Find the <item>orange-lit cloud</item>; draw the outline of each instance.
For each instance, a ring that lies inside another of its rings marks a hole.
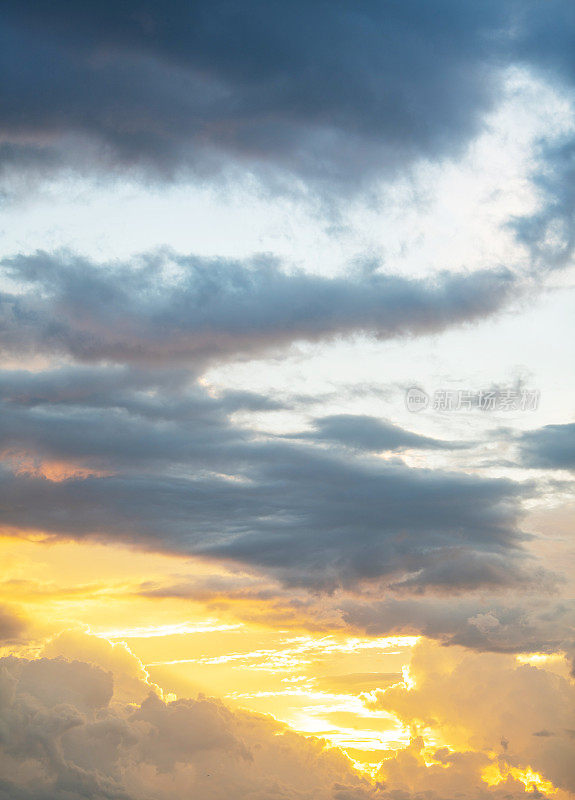
[[[573,750],[573,720],[575,716],[575,686],[564,657],[532,659],[532,663],[523,663],[511,655],[472,653],[461,648],[444,648],[423,639],[414,649],[410,667],[411,684],[400,684],[364,695],[367,708],[385,710],[438,743],[459,750],[481,753],[490,760],[482,769],[482,777],[493,787],[512,779],[547,793],[549,786],[570,793],[575,792],[575,767],[570,755]]]
[[[94,468],[73,461],[57,460],[43,457],[22,451],[9,450],[0,453],[0,459],[3,463],[11,468],[16,475],[27,475],[33,477],[42,477],[49,481],[57,483],[73,479],[82,479],[90,477],[104,477],[113,474],[109,471]]]

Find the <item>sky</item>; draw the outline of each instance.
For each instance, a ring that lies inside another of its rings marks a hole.
[[[575,372],[575,6],[571,0],[124,0],[120,2],[4,0],[0,28],[0,800],[520,800],[568,800],[575,797]]]

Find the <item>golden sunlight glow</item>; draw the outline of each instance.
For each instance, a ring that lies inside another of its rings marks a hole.
[[[346,635],[339,631],[308,631],[294,629],[250,622],[251,606],[257,604],[259,614],[265,616],[265,601],[244,598],[221,605],[219,599],[172,596],[153,598],[146,594],[150,586],[169,584],[183,585],[204,575],[236,578],[239,574],[181,557],[152,554],[110,544],[47,542],[0,537],[0,557],[4,566],[0,587],[0,600],[8,601],[17,590],[22,613],[31,620],[35,643],[26,648],[26,656],[36,654],[60,630],[73,629],[85,632],[134,654],[142,664],[142,676],[151,686],[161,687],[164,698],[192,696],[198,693],[222,697],[233,706],[269,714],[301,733],[318,736],[346,751],[362,771],[372,773],[391,750],[405,746],[410,736],[394,716],[366,709],[361,697],[366,693],[404,681],[412,649],[419,639],[414,636],[364,637]]]
[[[509,777],[522,783],[528,792],[540,792],[547,795],[552,794],[556,794],[558,790],[551,782],[535,771],[529,766],[523,769],[496,762],[491,764],[482,771],[482,779],[490,786],[496,786],[508,779]]]
[[[410,671],[409,665],[403,665],[402,668],[403,683],[404,683],[408,690],[414,689],[416,685],[415,679],[411,676]]]
[[[123,651],[139,661],[141,679],[167,700],[201,694],[223,698],[230,706],[270,715],[304,735],[316,736],[343,750],[360,772],[376,778],[381,765],[409,746],[414,730],[396,716],[364,701],[396,686],[415,693],[418,689],[410,664],[412,651],[421,639],[415,636],[374,637],[350,635],[340,628],[312,629],[318,620],[290,619],[290,626],[270,622],[279,609],[276,595],[270,615],[260,595],[221,599],[217,581],[239,580],[249,584],[249,576],[178,556],[157,555],[109,544],[50,542],[0,537],[0,558],[4,567],[0,581],[0,601],[10,603],[16,592],[19,599],[18,610],[28,625],[29,642],[25,645],[14,644],[3,652],[35,657],[47,646],[50,653],[58,655],[58,635],[65,631],[94,637],[95,642],[109,642],[120,655]],[[549,781],[530,767],[522,769],[492,763],[484,770],[483,781],[495,787],[509,778],[548,795],[556,791]],[[215,595],[187,593],[185,588],[207,577],[215,583]],[[425,730],[427,745],[458,745],[444,739],[441,730]],[[518,662],[540,665],[561,657],[539,654],[518,657]],[[430,750],[421,763],[432,770],[444,768]],[[150,588],[173,585],[178,591],[155,594]],[[82,649],[71,656],[82,658]]]
[[[532,654],[520,654],[515,657],[518,663],[531,665],[535,666],[555,662],[562,661],[564,657],[561,653],[543,654],[545,653],[536,653]]]
[[[96,632],[93,634],[104,639],[113,640],[127,638],[144,638],[163,637],[167,636],[232,630],[241,627],[240,623],[234,624],[218,624],[217,620],[206,620],[194,623],[185,622],[181,623],[152,626],[144,626],[128,628],[114,629]]]

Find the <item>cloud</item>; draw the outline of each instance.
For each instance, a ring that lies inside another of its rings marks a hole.
[[[264,432],[251,430],[246,419],[241,425],[233,421],[235,412],[259,412],[289,408],[302,402],[296,398],[269,397],[249,392],[223,392],[216,396],[184,372],[168,374],[102,367],[68,367],[34,373],[22,370],[4,371],[0,376],[0,449],[6,462],[15,472],[51,476],[68,471],[68,476],[109,475],[122,470],[163,470],[178,464],[230,473],[246,469],[246,458],[255,463],[267,457],[262,444]],[[359,451],[378,452],[382,449],[393,451],[412,447],[426,449],[456,449],[466,444],[437,440],[417,435],[385,421],[362,415],[343,415],[313,420],[317,433],[303,433],[290,436],[268,436],[279,455],[298,452],[296,446],[281,441],[294,439],[315,444],[344,441]]]
[[[0,797],[45,800],[57,796],[66,800],[169,800],[190,796],[203,800],[283,798],[287,800],[332,800],[335,786],[362,791],[366,800],[374,796],[368,781],[358,775],[339,751],[328,750],[320,740],[303,738],[269,717],[231,710],[218,701],[202,697],[165,702],[153,692],[140,702],[125,705],[112,699],[112,674],[99,666],[95,658],[91,663],[41,657],[36,660],[9,658],[0,660],[0,767],[7,778],[0,785]],[[86,641],[82,649],[95,654],[94,647]]]
[[[239,564],[291,586],[327,590],[380,580],[402,592],[440,591],[451,594],[478,588],[523,588],[552,582],[526,554],[527,536],[521,530],[521,501],[533,491],[532,485],[437,470],[411,469],[399,460],[389,463],[365,453],[325,447],[323,439],[289,440],[233,421],[237,408],[270,408],[259,396],[224,393],[215,397],[184,371],[157,371],[117,367],[83,366],[36,372],[10,371],[0,381],[0,447],[3,457],[0,479],[4,526],[21,535],[40,532],[53,537],[122,541],[150,550],[178,553]],[[388,447],[415,443],[435,447],[437,442],[358,415],[343,421],[365,437],[375,433]]]
[[[520,290],[511,272],[504,269],[466,274],[443,273],[429,281],[382,274],[365,274],[329,278],[298,272],[286,273],[271,259],[263,256],[248,263],[163,253],[144,256],[134,265],[115,264],[99,265],[72,254],[17,256],[2,261],[6,274],[20,286],[17,294],[1,293],[0,302],[5,321],[0,336],[5,353],[33,353],[68,354],[79,360],[155,365],[202,364],[215,360],[253,357],[285,348],[295,342],[329,340],[338,336],[364,333],[384,339],[402,336],[427,334],[492,315]]]
[[[10,607],[4,605],[0,605],[0,647],[1,647],[19,640],[22,636],[27,626],[27,622],[20,613]]]
[[[534,213],[515,218],[510,223],[510,227],[515,231],[518,241],[527,248],[530,253],[533,271],[538,272],[565,268],[572,260],[575,244],[575,139],[565,134],[559,142],[552,139],[539,146],[538,165],[533,172],[532,181],[539,197],[539,209]]]
[[[534,273],[564,268],[571,263],[575,244],[575,140],[572,121],[568,131],[556,131],[552,122],[548,134],[542,138],[534,155],[531,171],[532,184],[538,198],[538,207],[533,213],[514,218],[510,224],[517,234],[517,239],[529,250]],[[572,45],[575,34],[575,16],[572,3],[565,0],[555,0],[551,3],[531,3],[519,17],[513,48],[515,58],[552,85],[562,91],[566,97],[571,97],[575,86],[575,68]]]
[[[314,420],[314,431],[291,434],[291,438],[339,444],[361,451],[372,452],[390,451],[395,452],[410,449],[433,450],[453,450],[468,447],[467,443],[445,441],[412,433],[388,421],[365,415],[339,414],[322,417]]]
[[[124,642],[111,643],[105,639],[89,635],[80,629],[62,631],[47,642],[42,649],[41,654],[47,664],[56,664],[63,660],[67,662],[85,662],[96,665],[108,675],[115,703],[141,703],[152,691],[162,697],[162,689],[151,681],[147,672],[138,658],[132,653]],[[107,705],[113,696],[110,691],[110,696],[106,702]]]
[[[397,680],[391,688],[366,695],[365,700],[372,708],[389,708],[408,724],[417,725],[433,714],[433,725],[441,718],[445,734],[471,746],[425,748],[422,739],[415,736],[407,748],[380,754],[386,758],[374,783],[357,773],[343,755],[320,740],[300,736],[272,718],[229,708],[216,699],[202,697],[165,701],[155,692],[128,704],[115,686],[122,677],[118,661],[114,675],[107,668],[119,649],[85,634],[73,633],[60,639],[86,656],[84,661],[41,656],[35,660],[8,658],[0,659],[0,768],[6,777],[0,785],[0,797],[12,800],[47,800],[55,796],[68,800],[174,800],[192,795],[196,800],[269,800],[394,800],[420,797],[423,790],[431,800],[455,796],[496,800],[534,796],[512,771],[525,766],[523,759],[535,757],[534,765],[552,772],[559,785],[570,782],[569,761],[560,752],[563,734],[543,740],[529,735],[529,727],[553,715],[557,731],[569,714],[573,690],[560,675],[527,667],[514,668],[510,658],[502,665],[503,684],[479,706],[466,695],[460,698],[462,679],[472,676],[480,692],[494,667],[494,658],[418,645],[412,671],[419,682],[410,692]],[[502,724],[510,736],[505,760],[510,771],[498,785],[488,785],[481,777],[485,768],[503,768],[503,761],[483,749]],[[523,706],[521,718],[506,715],[515,680],[529,690],[545,688],[535,705]],[[143,670],[135,657],[122,663],[130,681]],[[369,676],[339,676],[347,684]],[[142,691],[150,687],[142,680]]]
[[[323,588],[382,578],[400,580],[416,574],[418,583],[439,585],[449,590],[497,584],[507,586],[529,583],[529,564],[521,553],[524,536],[518,527],[521,487],[509,481],[475,478],[444,472],[409,469],[405,466],[346,460],[313,449],[273,442],[253,442],[237,451],[231,444],[202,466],[190,460],[187,477],[165,470],[156,475],[133,469],[120,474],[71,476],[68,480],[53,481],[25,471],[4,469],[0,481],[4,525],[19,532],[40,531],[53,536],[123,541],[156,551],[175,552],[231,561],[269,572],[289,584]],[[458,579],[457,569],[467,558],[475,558],[483,569],[464,571]],[[226,465],[226,475],[208,471],[227,458],[236,460]]]
[[[504,760],[509,767],[524,767],[528,765],[560,788],[570,792],[575,791],[575,771],[570,755],[572,744],[566,731],[575,712],[575,686],[565,673],[561,674],[527,664],[519,664],[512,656],[471,653],[461,648],[444,648],[423,640],[415,647],[410,667],[410,677],[415,684],[409,690],[405,684],[398,684],[383,691],[378,690],[366,698],[367,706],[395,714],[407,725],[416,725],[441,731],[442,738],[458,749],[484,752],[499,751],[504,741]],[[557,732],[557,736],[542,739],[533,733],[551,728]],[[447,764],[454,755],[446,753]]]
[[[4,458],[17,472],[49,475],[52,465],[70,465],[70,474],[111,474],[126,469],[150,471],[165,469],[174,464],[224,466],[225,457],[241,457],[240,445],[248,440],[249,432],[231,424],[229,416],[239,409],[277,407],[272,401],[254,394],[247,396],[225,393],[215,399],[202,387],[187,376],[158,375],[103,368],[67,368],[33,374],[22,371],[5,372],[0,378],[0,401],[4,412],[0,424],[0,441]]]
[[[523,433],[519,438],[520,454],[523,465],[531,468],[548,469],[562,469],[571,470],[575,469],[575,423],[548,425],[539,429]]]
[[[0,439],[4,458],[0,481],[4,526],[21,536],[41,532],[50,537],[119,541],[150,550],[192,555],[249,569],[246,579],[180,580],[177,585],[141,586],[146,595],[193,597],[218,604],[235,599],[245,603],[245,614],[336,626],[340,607],[351,625],[377,628],[384,633],[411,626],[411,631],[480,647],[527,648],[541,644],[541,624],[524,623],[520,606],[500,613],[501,599],[492,602],[500,627],[492,630],[468,622],[482,612],[475,599],[454,605],[443,597],[481,591],[547,592],[555,587],[554,577],[527,553],[528,538],[521,530],[521,501],[533,491],[532,485],[443,471],[409,468],[398,460],[388,463],[364,451],[326,447],[330,439],[291,440],[235,423],[232,416],[239,406],[263,408],[259,396],[212,395],[184,370],[148,370],[115,366],[73,366],[45,371],[10,370],[0,381]],[[353,431],[384,436],[378,446],[421,441],[411,432],[356,415],[351,418]],[[328,609],[319,610],[305,593],[311,591],[358,593],[356,606],[338,595]],[[389,598],[384,602],[361,597],[367,586]],[[326,418],[320,418],[316,430],[322,430]],[[417,598],[424,593],[431,597],[424,603]],[[556,630],[549,638],[557,644]]]
[[[382,796],[388,800],[415,800],[422,797],[438,800],[455,797],[485,800],[489,798],[500,800],[533,797],[541,799],[548,795],[540,790],[536,777],[529,783],[529,768],[523,772],[509,767],[504,758],[477,751],[427,745],[423,736],[413,736],[409,746],[391,754],[383,763],[377,778],[380,784],[385,788]],[[545,787],[553,797],[557,794],[557,790],[547,781]],[[497,777],[490,786],[485,779],[490,773]],[[565,800],[570,796],[566,793],[562,793]]]
[[[10,0],[5,6],[0,45],[5,86],[2,111],[0,169],[12,182],[18,173],[52,175],[58,168],[112,175],[124,171],[158,179],[257,176],[275,190],[312,189],[332,201],[383,177],[404,173],[417,161],[457,157],[485,124],[486,116],[500,101],[506,71],[511,67],[542,75],[546,81],[569,87],[573,84],[572,42],[575,26],[570,0],[490,0],[472,5],[450,0],[436,0],[431,13],[425,0],[356,3],[347,0],[334,4],[250,0],[239,9],[226,2],[133,0],[120,6],[111,2],[76,4]]]
[[[445,597],[393,597],[385,599],[350,599],[340,604],[346,623],[369,635],[388,635],[395,634],[422,635],[450,646],[459,645],[475,650],[508,653],[532,652],[547,653],[565,652],[571,657],[575,652],[575,603],[570,600],[557,598],[543,592],[534,585],[531,590],[531,596],[511,598],[495,594],[484,593],[480,596],[469,595],[458,600],[457,605]]]
[[[417,159],[458,154],[480,127],[483,114],[497,102],[501,62],[506,60],[516,4],[487,1],[478,6],[463,5],[455,0],[437,0],[432,14],[424,0],[362,3],[274,2],[251,0],[238,9],[226,2],[128,2],[119,7],[110,1],[79,6],[65,1],[47,5],[32,1],[7,3],[0,45],[6,89],[1,130],[7,162],[61,162],[82,169],[97,161],[111,168],[142,165],[160,176],[172,176],[185,168],[203,177],[233,165],[265,176],[277,186],[287,174],[318,188],[347,193],[379,173],[391,173]]]
[[[201,601],[210,609],[232,613],[234,617],[251,622],[279,625],[290,625],[312,631],[347,631],[352,635],[374,637],[405,636],[422,636],[448,647],[462,646],[474,651],[519,654],[565,654],[572,662],[575,655],[575,602],[550,590],[548,575],[538,576],[536,568],[520,583],[488,585],[465,584],[467,577],[463,573],[459,591],[451,587],[414,585],[410,583],[389,585],[385,580],[368,585],[358,583],[326,595],[311,593],[304,588],[285,587],[264,579],[261,574],[199,577],[183,577],[177,582],[144,582],[136,590],[139,595],[151,598],[174,598]]]

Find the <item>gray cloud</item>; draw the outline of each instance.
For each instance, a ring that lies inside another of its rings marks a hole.
[[[88,469],[88,477],[80,477],[72,470],[67,480],[52,483],[21,464],[3,469],[1,483],[2,523],[24,530],[41,530],[56,536],[119,538],[149,548],[228,559],[268,571],[291,584],[327,588],[364,579],[412,580],[420,587],[438,585],[449,591],[486,584],[514,585],[529,581],[530,568],[521,551],[524,538],[519,529],[519,500],[526,489],[508,481],[482,479],[362,460],[352,461],[314,449],[271,440],[235,442],[233,430],[226,438],[224,431],[196,444],[192,434],[173,428],[167,433],[136,425],[127,437],[104,421],[80,417],[74,424],[48,419],[39,442],[55,459],[72,451]],[[474,558],[475,569],[460,569],[466,558]],[[105,476],[89,475],[89,468],[95,463]],[[177,458],[182,467],[165,464]]]
[[[571,470],[575,469],[575,423],[548,425],[542,428],[524,433],[519,437],[520,453],[523,465],[534,468],[547,469],[562,469]]]
[[[560,269],[571,263],[575,244],[575,141],[572,132],[559,137],[552,129],[548,136],[540,142],[533,170],[532,181],[539,198],[539,207],[536,212],[516,219],[511,222],[519,240],[531,253],[533,271]],[[559,0],[549,3],[530,3],[519,17],[517,33],[514,39],[514,57],[552,85],[571,95],[575,86],[575,61],[573,57],[573,43],[575,35],[575,15],[572,3]]]
[[[152,166],[157,175],[173,175],[182,165],[206,176],[232,162],[262,173],[271,167],[277,172],[301,176],[308,183],[345,193],[381,172],[391,173],[418,158],[458,154],[481,124],[481,115],[496,103],[500,63],[506,60],[516,3],[488,0],[475,7],[452,0],[438,0],[432,12],[423,0],[361,3],[279,2],[251,0],[239,9],[225,2],[131,1],[125,4],[56,2],[49,5],[32,1],[6,3],[0,46],[5,82],[2,131],[10,159],[69,161],[84,168],[95,159],[114,167],[138,164]]]
[[[527,538],[520,530],[522,498],[534,487],[435,470],[411,469],[399,461],[389,464],[364,453],[325,448],[323,441],[293,441],[235,424],[231,416],[239,408],[267,406],[259,396],[224,393],[214,398],[199,384],[178,371],[159,372],[128,368],[83,366],[43,372],[11,371],[0,380],[0,448],[4,457],[0,481],[3,524],[25,531],[40,530],[55,536],[118,538],[148,548],[229,560],[269,572],[288,584],[327,589],[360,581],[386,579],[404,591],[442,590],[451,593],[482,586],[521,586],[542,578],[523,551]],[[387,446],[421,441],[408,431],[383,426]],[[373,431],[374,419],[355,416],[354,429]],[[51,480],[51,464],[56,464],[55,480]]]
[[[98,265],[78,256],[40,254],[4,259],[5,274],[18,283],[21,292],[0,294],[0,307],[4,321],[0,333],[0,342],[7,353],[38,352],[70,354],[83,361],[109,360],[116,362],[160,364],[204,363],[208,360],[236,357],[249,357],[283,348],[297,341],[318,341],[359,332],[383,338],[425,334],[482,318],[499,310],[519,290],[516,278],[506,269],[465,274],[442,273],[432,280],[412,280],[395,275],[373,274],[328,278],[299,272],[285,273],[269,257],[245,263],[163,253],[142,257],[136,265]]]
[[[481,597],[462,597],[456,604],[443,597],[377,599],[368,601],[352,600],[341,605],[347,623],[370,635],[388,635],[392,634],[423,635],[447,645],[459,645],[476,650],[506,653],[527,652],[554,653],[564,651],[571,659],[575,653],[575,605],[573,601],[557,599],[532,587],[532,596],[518,601],[495,595],[485,594]]]
[[[278,404],[252,393],[225,393],[214,399],[188,375],[169,373],[165,384],[163,375],[121,368],[73,367],[38,373],[7,371],[0,376],[0,396],[3,413],[0,422],[0,445],[4,454],[16,467],[20,457],[72,461],[97,470],[156,470],[179,464],[222,468],[236,448],[236,459],[242,457],[241,442],[247,442],[249,432],[230,424],[229,415],[239,409],[276,408]]]
[[[7,0],[0,36],[4,82],[0,161],[5,171],[27,169],[41,174],[65,166],[84,171],[104,167],[108,173],[136,167],[163,179],[191,173],[200,177],[246,169],[276,188],[294,187],[293,176],[333,199],[368,184],[375,177],[398,173],[418,159],[460,156],[501,96],[502,77],[509,66],[526,67],[561,85],[573,86],[572,44],[575,27],[570,0],[486,0],[479,4],[463,4],[453,0],[436,0],[432,12],[425,0],[355,3],[345,0],[336,4],[250,0],[239,9],[226,2],[134,0],[118,5],[108,1],[82,3]]]
[[[374,452],[388,451],[395,452],[410,449],[435,450],[453,450],[468,447],[467,443],[445,441],[412,433],[386,420],[366,415],[340,414],[322,417],[314,420],[314,431],[292,434],[292,438],[319,442],[338,443],[359,451]]]
[[[567,136],[559,144],[555,141],[543,143],[540,147],[537,168],[532,176],[532,180],[539,197],[539,208],[535,213],[517,218],[511,221],[510,226],[516,233],[518,241],[530,251],[533,271],[561,269],[569,265],[572,260],[575,244],[575,139]]]

